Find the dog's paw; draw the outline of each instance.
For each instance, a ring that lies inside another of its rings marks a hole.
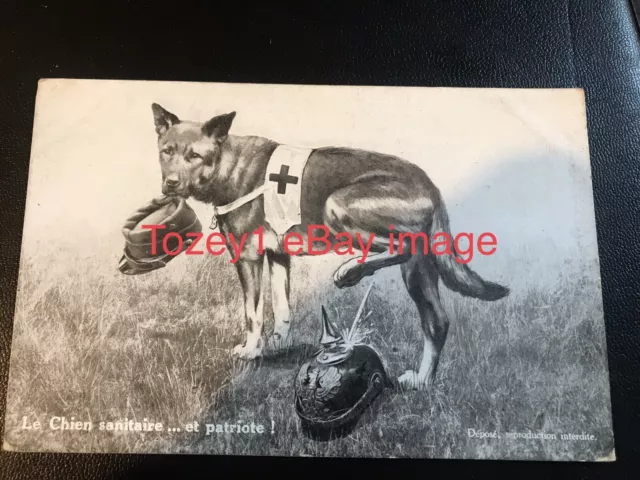
[[[234,356],[240,356],[240,355],[244,348],[244,345],[240,344],[234,347],[232,351]]]
[[[262,349],[258,347],[248,348],[244,345],[236,345],[233,349],[233,354],[237,357],[246,360],[252,360],[262,355]]]
[[[352,259],[339,267],[335,272],[333,276],[334,284],[339,288],[349,287],[354,286],[359,283],[363,276],[363,272],[359,264]]]
[[[426,390],[427,386],[427,382],[419,377],[419,376],[414,370],[408,370],[398,378],[398,383],[400,387],[404,390]]]
[[[275,332],[270,336],[267,342],[267,346],[271,351],[275,351],[284,350],[291,346],[291,340],[287,330],[285,333]]]

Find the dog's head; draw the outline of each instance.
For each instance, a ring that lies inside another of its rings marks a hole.
[[[200,187],[212,178],[219,166],[225,145],[228,139],[228,133],[236,113],[233,112],[213,117],[209,121],[202,123],[187,121],[182,121],[175,115],[169,112],[155,102],[152,107],[156,132],[158,136],[159,157],[162,174],[162,193],[166,195],[173,195],[185,198],[192,196],[196,197]]]

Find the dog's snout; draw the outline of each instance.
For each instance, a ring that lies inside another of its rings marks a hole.
[[[179,184],[179,180],[175,179],[166,179],[166,183],[167,187],[173,188],[178,186]]]

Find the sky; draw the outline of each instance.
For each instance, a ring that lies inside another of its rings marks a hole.
[[[398,155],[421,166],[442,192],[454,232],[493,232],[499,240],[496,255],[474,259],[481,271],[500,272],[501,279],[521,275],[511,266],[515,257],[523,268],[558,271],[567,259],[583,258],[587,262],[598,262],[584,98],[580,89],[548,90],[424,88],[416,87],[351,87],[48,79],[40,81],[36,103],[23,242],[23,255],[37,255],[42,249],[69,247],[87,255],[102,255],[105,249],[122,250],[121,226],[128,214],[160,193],[160,173],[151,105],[154,101],[184,120],[204,121],[223,112],[237,111],[230,133],[236,135],[255,134],[293,145],[315,147],[332,145],[368,149]],[[212,208],[190,199],[206,230]]]

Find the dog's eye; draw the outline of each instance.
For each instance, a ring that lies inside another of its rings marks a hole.
[[[202,158],[201,155],[198,154],[194,152],[191,152],[189,155],[189,159],[200,159]]]
[[[173,148],[171,147],[165,147],[161,152],[166,155],[172,155],[173,151]]]

